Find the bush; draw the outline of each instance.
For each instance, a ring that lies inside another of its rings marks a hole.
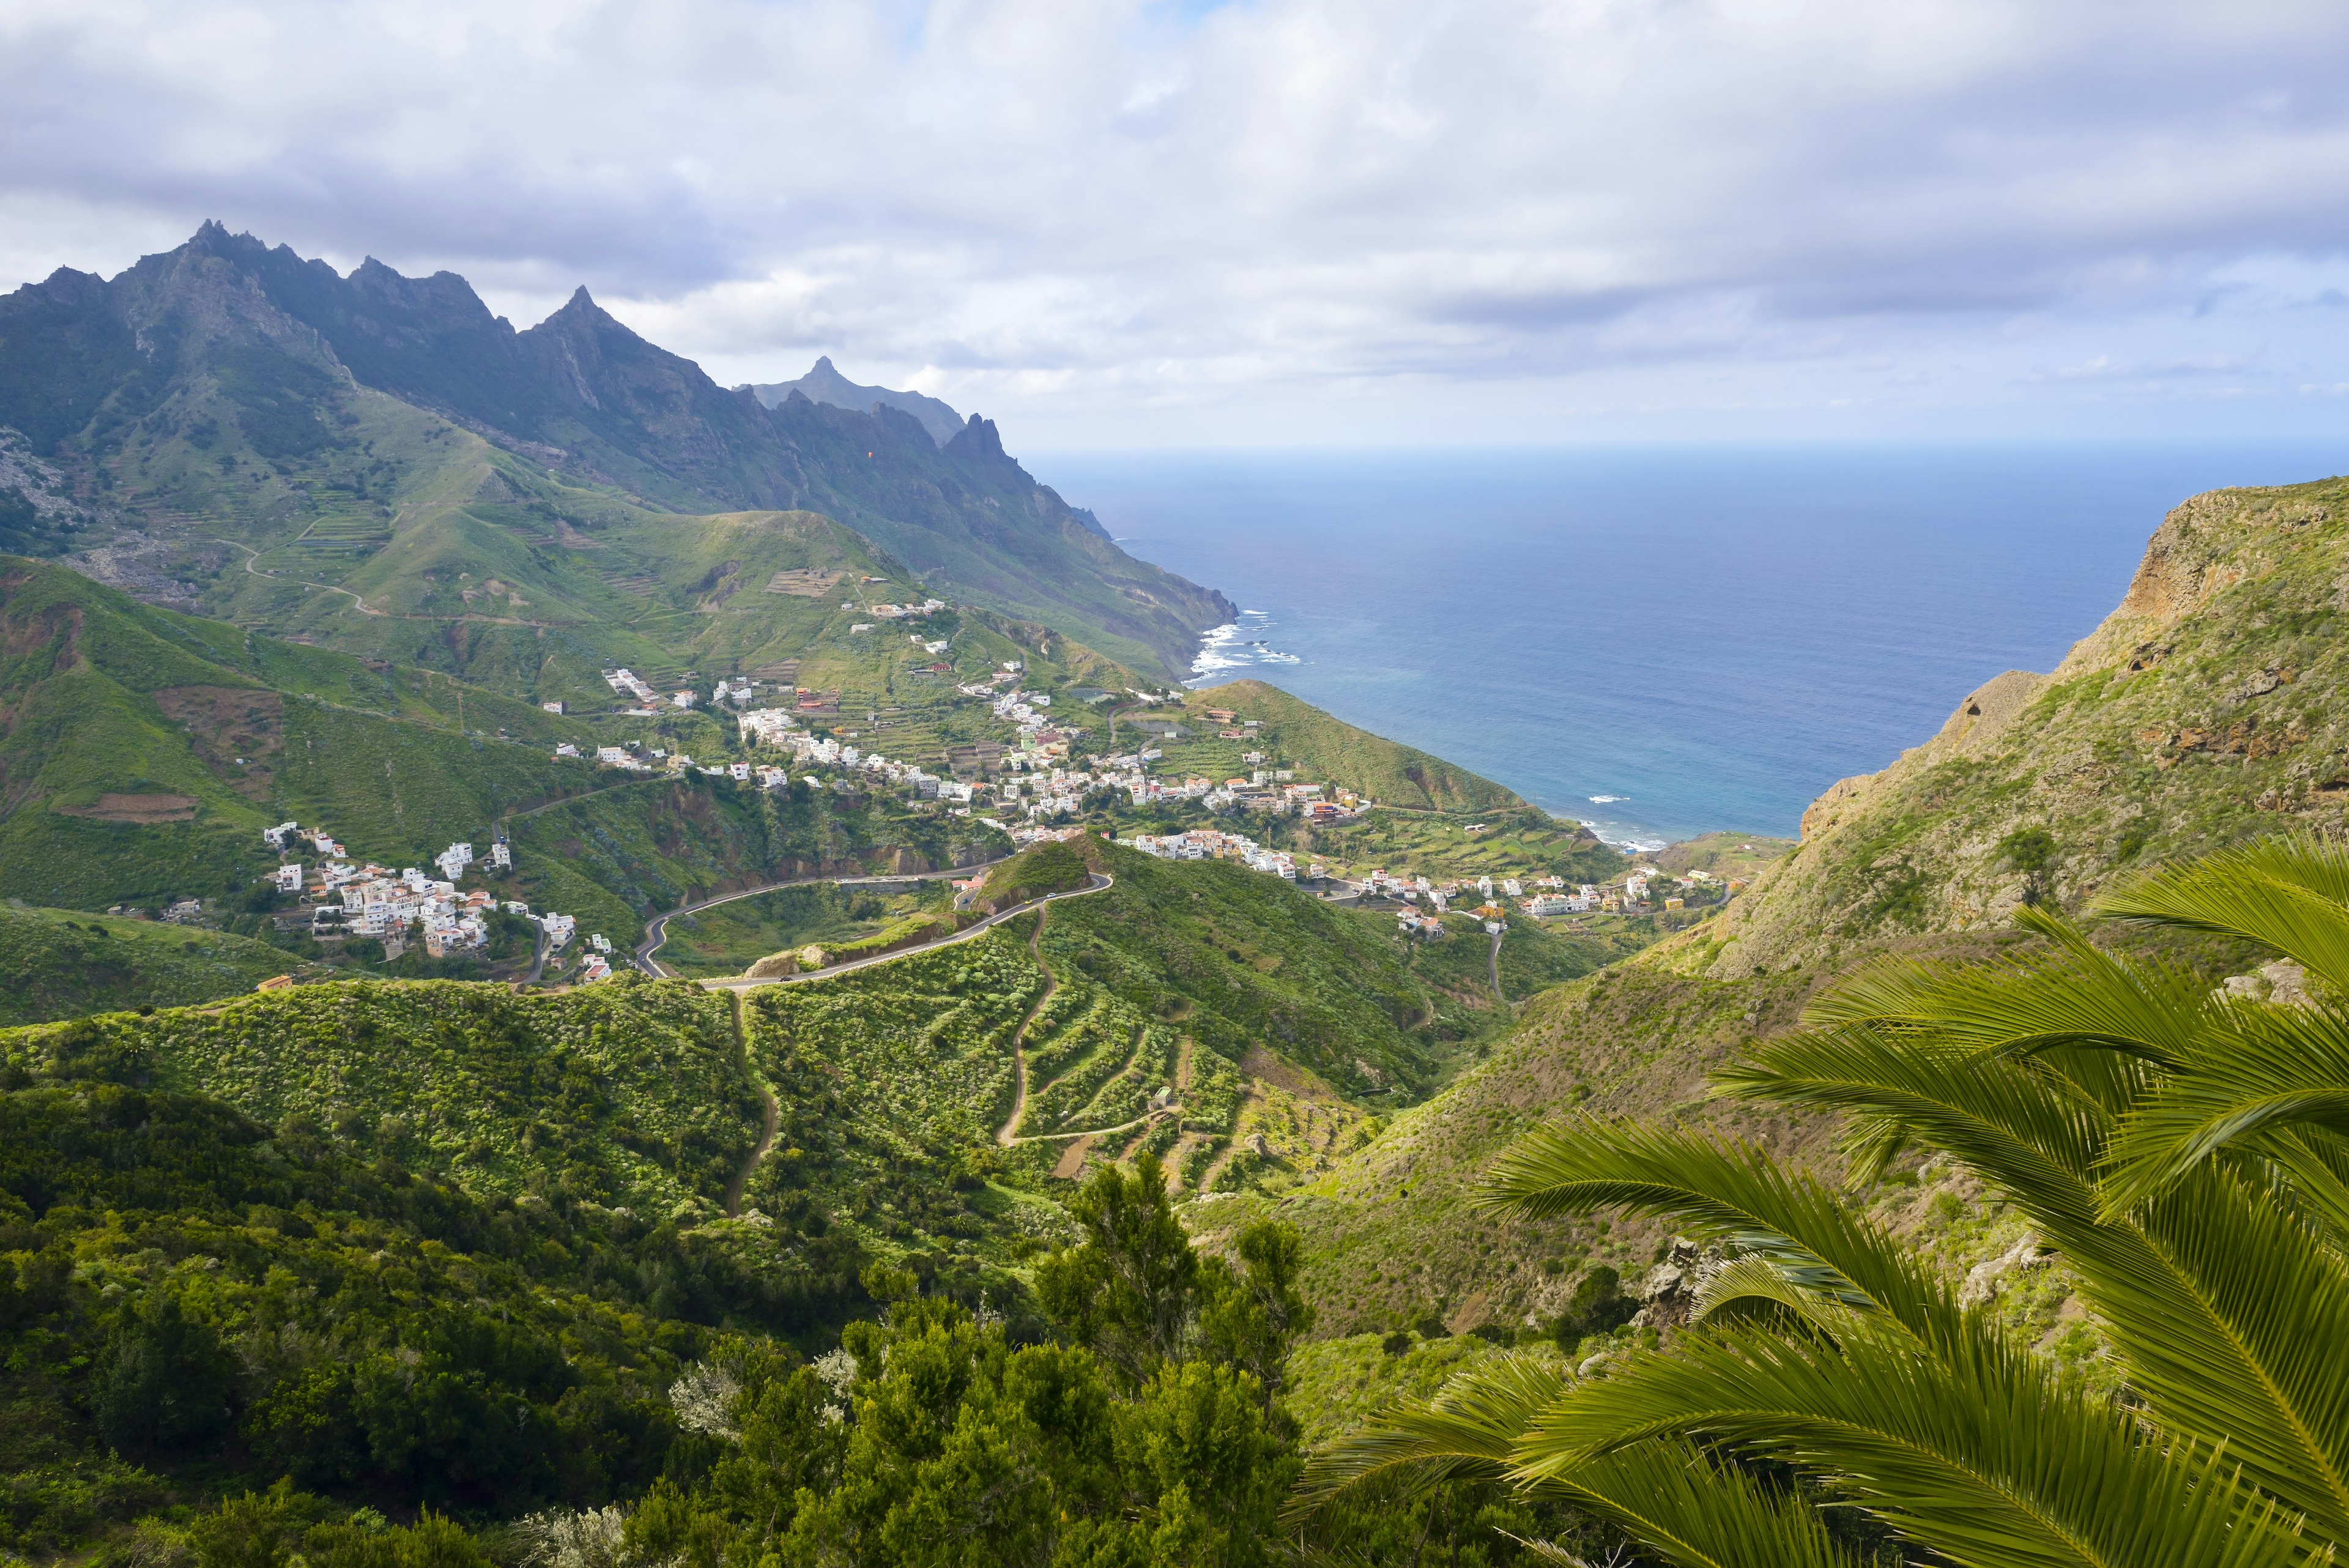
[[[1578,1282],[1553,1328],[1553,1335],[1563,1349],[1570,1353],[1586,1335],[1609,1333],[1628,1321],[1638,1310],[1638,1303],[1621,1293],[1619,1274],[1614,1268],[1602,1264],[1592,1267]]]

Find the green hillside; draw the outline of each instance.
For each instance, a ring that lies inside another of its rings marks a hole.
[[[262,941],[215,930],[27,907],[0,907],[0,1026],[43,1023],[116,1009],[181,1006],[249,993],[259,981],[285,973],[303,981],[326,977],[328,972]]]
[[[359,1149],[452,1175],[479,1194],[564,1193],[663,1216],[722,1213],[727,1188],[759,1141],[760,1096],[744,1070],[729,1003],[695,987],[619,984],[536,997],[467,982],[336,982],[246,996],[222,1008],[118,1013],[0,1035],[0,1053],[29,1072],[58,1058],[132,1063],[162,1086],[220,1099],[273,1126],[295,1115],[336,1127]]]
[[[905,412],[866,413],[792,398],[771,410],[638,337],[581,295],[539,327],[515,334],[452,275],[411,281],[371,261],[347,277],[208,223],[191,241],[108,280],[66,272],[0,299],[0,428],[22,432],[43,486],[8,501],[44,549],[111,547],[87,557],[94,570],[147,597],[406,663],[447,669],[516,695],[559,696],[604,662],[659,670],[799,659],[843,598],[902,601],[926,582],[959,602],[1050,628],[1135,668],[1179,670],[1203,629],[1230,618],[1227,600],[1130,556],[1004,453],[992,426],[977,419],[942,445]]]
[[[1178,719],[1206,740],[1224,726],[1206,717],[1206,709],[1233,710],[1238,721],[1257,720],[1261,727],[1233,752],[1255,749],[1274,753],[1309,777],[1355,790],[1364,797],[1390,806],[1444,812],[1502,811],[1526,805],[1514,793],[1434,756],[1351,726],[1270,685],[1251,679],[1186,693]],[[1182,761],[1170,750],[1170,765]]]

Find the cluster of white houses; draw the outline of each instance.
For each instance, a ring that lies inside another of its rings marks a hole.
[[[1253,869],[1295,883],[1299,875],[1294,857],[1285,851],[1268,850],[1249,836],[1210,829],[1196,829],[1175,835],[1161,836],[1138,835],[1117,842],[1157,857],[1176,860],[1229,859],[1239,862]],[[1307,875],[1311,879],[1319,880],[1325,872],[1321,866],[1313,865]]]
[[[477,861],[471,843],[453,843],[434,858],[440,878],[412,866],[394,870],[374,863],[356,864],[346,858],[343,846],[322,828],[304,829],[291,821],[263,831],[264,843],[285,857],[273,875],[277,889],[310,899],[311,930],[316,937],[357,936],[381,940],[388,960],[403,954],[411,933],[418,933],[429,955],[437,958],[486,946],[489,916],[498,908],[533,921],[543,932],[551,950],[561,951],[575,936],[575,918],[557,913],[535,913],[522,900],[500,900],[485,887],[460,891],[457,884]],[[599,932],[586,939],[592,952],[583,976],[590,981],[608,977],[611,943]],[[510,844],[502,839],[490,845],[489,868],[510,871],[513,864]],[[311,843],[325,858],[310,867],[291,856],[297,843]]]
[[[613,691],[631,695],[646,706],[626,711],[636,716],[649,716],[663,706],[690,711],[700,701],[697,692],[691,689],[681,689],[665,697],[651,685],[626,667],[605,671],[603,677]],[[729,703],[742,704],[753,700],[757,688],[755,681],[720,679],[713,687],[709,699],[712,704]],[[541,704],[550,711],[562,712],[561,703]]]

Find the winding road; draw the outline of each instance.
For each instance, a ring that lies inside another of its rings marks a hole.
[[[768,986],[807,983],[929,952],[976,939],[1000,923],[1058,900],[1088,896],[1106,890],[1114,883],[1112,877],[1094,873],[1088,887],[1052,893],[991,915],[966,929],[935,941],[856,960],[804,974],[758,979],[733,977],[700,980],[698,983],[708,990],[742,992]]]
[[[650,956],[666,941],[667,920],[730,902],[797,887],[829,883],[843,886],[855,886],[951,879],[988,869],[1009,857],[945,872],[876,875],[858,877],[820,876],[784,879],[713,897],[657,915],[647,926],[645,936],[631,957],[636,966],[656,978],[678,978]]]
[[[1015,1098],[1009,1117],[997,1135],[998,1146],[1009,1147],[1016,1142],[1016,1130],[1025,1113],[1029,1092],[1029,1077],[1024,1044],[1028,1030],[1058,990],[1057,977],[1040,957],[1040,940],[1049,914],[1048,909],[1039,910],[1039,919],[1030,942],[1031,957],[1047,979],[1044,990],[1018,1024],[1012,1037],[1015,1063]]]

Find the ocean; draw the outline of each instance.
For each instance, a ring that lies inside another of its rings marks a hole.
[[[1648,447],[1409,452],[1042,453],[1025,458],[1030,472],[1100,517],[1130,552],[1230,595],[1246,613],[1208,639],[1193,684],[1250,677],[1269,680],[1350,722],[1465,765],[1624,846],[1648,846],[1715,829],[1793,836],[1804,807],[1836,778],[1878,769],[1932,733],[1968,691],[2005,669],[2049,670],[2118,602],[2161,515],[2185,495],[2220,485],[2297,483],[2349,469],[2347,442],[2259,445]]]

